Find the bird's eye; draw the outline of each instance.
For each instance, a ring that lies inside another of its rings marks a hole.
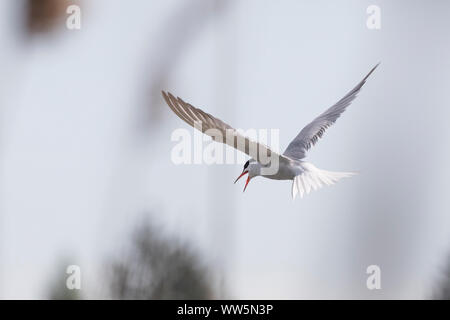
[[[247,161],[244,165],[244,171],[249,165],[249,161]]]

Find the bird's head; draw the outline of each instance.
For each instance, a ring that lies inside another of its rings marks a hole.
[[[253,159],[249,159],[244,165],[242,173],[237,178],[234,183],[235,183],[242,177],[247,174],[249,174],[248,175],[243,192],[244,191],[246,190],[248,184],[253,177],[260,175],[260,171],[261,167],[259,163],[255,160]]]

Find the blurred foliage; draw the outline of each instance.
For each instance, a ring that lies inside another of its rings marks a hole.
[[[27,0],[25,5],[26,27],[27,32],[31,35],[38,33],[46,33],[52,31],[56,28],[65,16],[67,7],[72,4],[78,4],[78,1],[60,0]],[[66,25],[61,24],[61,29]]]
[[[447,262],[440,279],[437,285],[437,288],[433,296],[433,299],[440,300],[450,300],[450,256],[447,260]]]
[[[75,289],[71,290],[67,288],[66,284],[67,278],[70,276],[66,272],[68,266],[72,264],[68,258],[62,258],[58,264],[58,266],[52,275],[54,275],[54,280],[50,287],[47,295],[48,299],[55,300],[78,300],[83,298],[81,294],[81,290],[77,290]]]
[[[148,223],[143,223],[133,232],[131,247],[125,256],[112,262],[109,279],[111,296],[115,299],[210,299],[214,297],[208,270],[203,266],[198,257],[187,245],[163,236],[158,229]]]

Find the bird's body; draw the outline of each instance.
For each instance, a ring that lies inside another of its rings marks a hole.
[[[268,174],[261,174],[261,177],[262,176],[269,179],[278,180],[293,180],[295,176],[302,174],[304,171],[303,165],[303,161],[298,161],[291,159],[285,158],[285,162],[284,160],[279,166],[279,169],[277,173],[272,175]]]
[[[334,123],[356,97],[358,93],[370,75],[376,69],[378,63],[358,85],[339,101],[316,118],[312,122],[305,126],[289,145],[283,154],[278,154],[265,145],[251,140],[247,137],[243,136],[236,130],[224,122],[168,93],[162,92],[164,98],[172,111],[188,124],[211,136],[215,141],[217,132],[227,139],[221,141],[251,156],[250,160],[245,163],[243,171],[236,181],[245,174],[249,174],[243,191],[253,177],[260,176],[275,180],[292,180],[292,195],[294,199],[297,194],[304,195],[325,185],[331,185],[342,178],[353,176],[354,172],[334,172],[318,169],[312,164],[303,160],[311,146],[315,144],[325,131],[329,127]],[[272,163],[263,162],[261,157],[264,153],[277,163],[276,172],[265,171]],[[197,126],[200,122],[201,126]]]
[[[253,175],[251,171],[248,175],[255,176],[262,176],[262,177],[274,180],[292,180],[298,175],[302,174],[305,170],[305,161],[303,161],[287,158],[289,157],[280,157],[279,160],[280,162],[278,171],[274,174],[266,174],[263,172]],[[250,163],[250,171],[254,166],[258,167],[259,163],[255,161]]]

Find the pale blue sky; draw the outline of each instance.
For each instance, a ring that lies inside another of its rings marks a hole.
[[[128,233],[144,211],[167,231],[191,242],[206,259],[225,276],[227,293],[234,298],[427,298],[449,247],[449,130],[447,126],[450,78],[448,1],[256,1],[230,1],[221,14],[212,1],[192,1],[210,17],[196,21],[198,29],[172,23],[170,17],[189,1],[132,1],[128,6],[122,1],[84,0],[82,30],[70,32],[64,29],[50,38],[36,39],[26,45],[18,40],[17,1],[0,2],[1,27],[0,128],[0,298],[43,298],[61,257],[70,256],[82,269],[84,294],[96,297],[105,258],[122,251]],[[173,165],[170,160],[172,130],[187,126],[156,98],[159,117],[146,128],[142,116],[149,101],[143,92],[167,54],[175,59],[164,88],[238,128],[279,128],[282,150],[304,125],[347,93],[378,61],[382,62],[350,108],[311,151],[308,159],[320,168],[332,170],[359,170],[358,176],[292,202],[289,182],[254,179],[243,195],[241,185],[232,185],[242,165]],[[379,264],[382,271],[382,291],[368,291],[365,286],[367,265]],[[382,30],[368,30],[366,8],[373,3],[381,6]],[[172,54],[181,47],[164,38],[183,35],[188,38],[180,54]]]

